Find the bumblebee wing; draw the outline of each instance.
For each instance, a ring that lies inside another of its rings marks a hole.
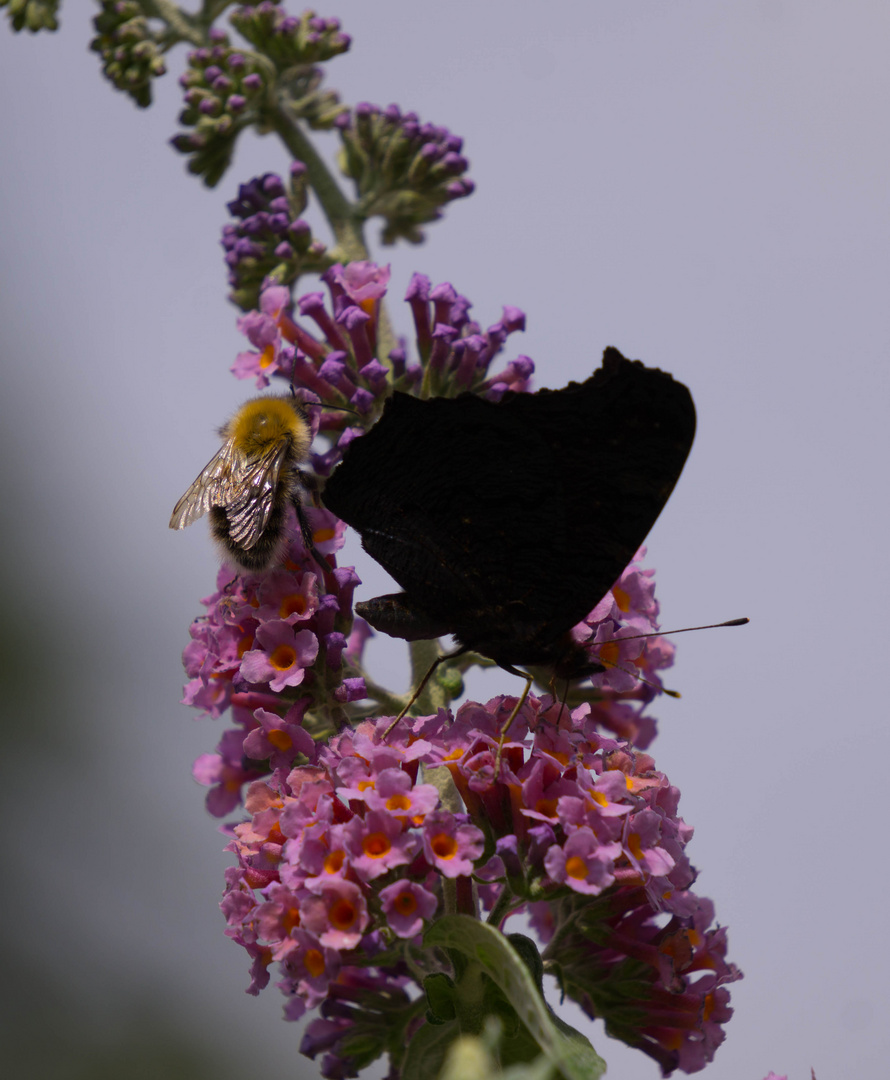
[[[266,528],[273,509],[283,464],[287,456],[289,444],[286,440],[271,447],[261,458],[255,460],[241,459],[238,463],[236,484],[226,499],[216,504],[224,507],[228,522],[230,539],[248,551],[254,546]]]
[[[237,463],[238,459],[233,443],[230,439],[217,452],[179,500],[174,508],[169,525],[170,529],[183,529],[207,513],[212,505],[225,505],[232,493],[238,471]]]

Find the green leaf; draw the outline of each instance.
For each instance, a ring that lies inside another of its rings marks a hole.
[[[555,1016],[545,1001],[528,966],[507,938],[496,929],[466,915],[450,915],[436,921],[425,934],[424,945],[456,951],[480,968],[498,989],[515,1012],[530,1039],[565,1080],[596,1080],[604,1074],[606,1066],[585,1037]],[[513,1053],[509,1044],[517,1040],[509,1039],[502,1042],[501,1061],[531,1061],[530,1046],[512,1047],[520,1054]],[[482,1022],[480,1017],[471,1027],[481,1030]],[[444,1036],[450,1025],[444,1025],[437,1030]],[[527,1042],[520,1033],[519,1043]]]
[[[430,1080],[437,1076],[451,1047],[460,1037],[460,1028],[455,1020],[441,1025],[426,1023],[412,1035],[401,1064],[399,1073],[402,1080]]]

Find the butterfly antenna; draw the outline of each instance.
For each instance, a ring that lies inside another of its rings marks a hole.
[[[350,407],[342,406],[320,402],[321,407],[332,410],[341,411],[360,417],[361,414],[356,410]]]
[[[745,625],[750,621],[748,617],[742,617],[715,624],[707,624],[702,626],[682,628],[670,631],[656,631],[613,638],[596,644],[606,644],[610,642],[620,642],[639,639],[663,636],[696,630]],[[638,681],[658,691],[674,698],[681,698],[681,693],[665,688],[614,662],[610,661],[602,656],[597,656],[598,661],[607,666],[615,668],[630,675]]]
[[[728,627],[745,625],[749,623],[750,619],[746,617],[742,617],[715,624],[707,624],[702,626],[682,628],[668,631],[661,630],[639,634],[623,636],[618,638],[608,639],[608,641],[624,641],[650,637],[667,636],[684,632],[688,632],[714,628]],[[603,644],[608,643],[605,641],[596,644]]]
[[[332,409],[347,412],[357,416],[361,415],[357,411],[349,407],[333,405],[321,401],[317,404],[324,408]],[[292,373],[290,383],[290,390],[292,398],[296,398],[295,383],[297,359],[296,350],[295,351],[294,362],[292,368]],[[312,404],[304,402],[302,404]]]

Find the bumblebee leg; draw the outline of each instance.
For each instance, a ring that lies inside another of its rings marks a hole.
[[[323,573],[331,572],[331,566],[315,546],[311,527],[300,500],[294,497],[293,502],[304,546],[311,554]]]

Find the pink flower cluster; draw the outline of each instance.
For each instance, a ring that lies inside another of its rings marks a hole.
[[[234,726],[194,766],[212,814],[222,817],[243,802],[247,818],[226,828],[237,863],[227,873],[223,906],[228,934],[252,957],[252,994],[269,984],[269,967],[277,962],[291,1020],[317,1008],[300,1049],[311,1057],[323,1054],[322,1075],[347,1077],[387,1052],[395,1065],[425,1014],[424,973],[441,973],[423,947],[422,932],[446,912],[459,912],[500,926],[523,914],[546,947],[542,959],[565,993],[618,1037],[655,1058],[664,1070],[696,1071],[711,1060],[730,1014],[727,985],[741,976],[726,960],[726,932],[713,926],[713,906],[690,890],[696,877],[684,850],[693,832],[677,814],[679,795],[645,752],[657,730],[645,707],[663,688],[659,674],[673,663],[673,647],[658,635],[653,572],[640,567],[643,549],[572,635],[603,668],[584,686],[572,685],[567,699],[502,697],[392,724],[392,696],[364,676],[362,649],[371,629],[351,613],[355,571],[335,564],[345,526],[324,509],[307,507],[315,547],[330,564],[324,571],[305,550],[295,525],[287,563],[263,575],[244,577],[222,569],[185,653],[187,703],[217,717],[231,707]],[[266,386],[273,375],[295,381],[307,398],[350,406],[368,426],[392,389],[451,396],[467,389],[496,399],[508,389],[525,390],[534,365],[521,356],[493,375],[489,369],[525,316],[512,307],[484,334],[469,318],[469,300],[416,274],[408,290],[420,364],[409,365],[401,344],[388,353],[388,368],[377,359],[388,268],[357,262],[324,274],[330,298],[314,292],[299,299],[298,314],[316,325],[312,334],[293,319],[286,287],[266,287],[259,308],[239,322],[254,348],[239,357],[234,373]],[[331,446],[311,459],[316,472],[326,476],[356,432],[340,414],[312,410]]]
[[[217,591],[202,601],[207,613],[193,622],[183,660],[190,681],[185,685],[183,702],[217,717],[231,707],[236,728],[224,734],[215,753],[200,756],[194,766],[195,779],[211,788],[206,804],[214,816],[225,816],[241,802],[242,786],[273,769],[291,770],[296,759],[314,760],[317,745],[302,725],[307,711],[345,717],[343,706],[366,696],[363,677],[353,671],[368,631],[363,623],[353,624],[352,597],[358,579],[352,567],[332,568],[324,574],[303,547],[298,528],[294,528],[287,562],[269,573],[245,576],[223,566],[217,576]],[[343,543],[344,524],[323,509],[306,508],[316,548],[322,555],[331,556]]]
[[[454,718],[447,712],[403,722],[383,741],[389,718],[366,722],[332,740],[315,762],[251,785],[246,804],[250,820],[233,828],[237,866],[230,871],[223,906],[231,936],[254,956],[254,993],[268,980],[267,964],[280,962],[290,1019],[322,1003],[343,974],[390,980],[402,973],[389,948],[398,939],[419,950],[422,928],[442,912],[444,883],[452,881],[458,909],[472,915],[495,911],[498,924],[524,910],[548,947],[565,989],[596,1016],[610,1013],[574,970],[582,951],[633,996],[640,1010],[660,1010],[661,1028],[637,1037],[648,1052],[680,1053],[681,1046],[695,1047],[704,1065],[723,1033],[718,1024],[728,1017],[722,985],[739,977],[723,960],[723,932],[708,929],[712,908],[688,890],[695,877],[684,850],[692,831],[677,815],[678,794],[648,756],[597,732],[589,704],[570,711],[551,699],[530,697],[514,719],[499,757],[499,738],[517,699],[498,697],[484,705],[465,703]],[[595,945],[577,930],[578,912],[608,896],[603,920],[609,936]],[[459,794],[464,809],[456,812],[441,794],[446,779]],[[689,983],[689,975],[707,968],[708,986]],[[659,911],[672,916],[666,933],[655,919]],[[637,963],[630,972],[620,968],[630,957]],[[681,1058],[685,1068],[696,1058],[692,1051]]]
[[[298,314],[316,323],[316,335],[292,318],[289,288],[272,284],[261,292],[259,310],[249,312],[237,322],[253,348],[239,354],[231,371],[239,378],[255,378],[258,389],[267,387],[272,376],[283,378],[314,393],[325,404],[346,405],[369,417],[375,415],[392,389],[430,393],[448,397],[467,389],[496,400],[507,389],[525,391],[535,366],[528,357],[520,356],[494,375],[488,370],[512,332],[524,329],[525,315],[517,308],[505,306],[502,319],[484,331],[469,316],[470,302],[447,283],[433,287],[425,275],[413,274],[405,299],[411,307],[420,364],[408,364],[405,348],[400,344],[388,354],[389,368],[377,359],[380,304],[387,290],[391,270],[366,261],[334,266],[322,276],[330,294],[328,305],[322,292],[305,293],[297,302]]]

